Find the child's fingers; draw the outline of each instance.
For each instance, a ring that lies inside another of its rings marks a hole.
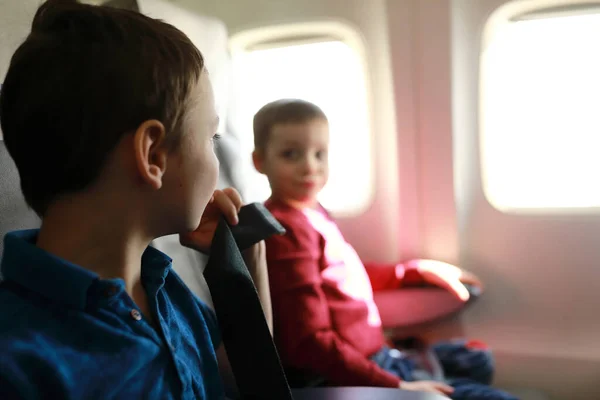
[[[470,294],[466,287],[457,279],[444,279],[442,278],[439,286],[444,287],[452,294],[465,303],[469,298]]]
[[[435,382],[434,385],[434,387],[442,393],[445,394],[452,394],[454,391],[454,389],[450,386],[444,383],[439,382]]]
[[[466,287],[458,280],[456,280],[452,279],[451,281],[447,282],[449,289],[451,292],[453,294],[460,300],[465,302],[469,300],[470,296],[470,294]]]
[[[469,299],[470,295],[468,291],[464,285],[460,281],[454,277],[449,277],[433,272],[427,271],[423,271],[422,274],[423,277],[427,282],[449,291],[452,295],[456,296],[459,300],[463,301],[467,301]]]
[[[403,381],[400,384],[399,388],[404,390],[415,391],[419,391],[432,393],[436,393],[444,395],[448,395],[454,392],[453,388],[447,384],[435,381],[421,381],[407,382]]]
[[[461,273],[460,281],[466,284],[468,284],[481,288],[483,288],[483,284],[481,280],[478,277],[471,273],[463,270]]]
[[[241,196],[237,190],[233,188],[230,187],[223,190],[223,192],[229,197],[237,209],[238,213],[242,206],[243,206],[243,202]]]
[[[238,207],[234,203],[234,202],[227,194],[222,191],[215,191],[214,198],[214,205],[219,209],[226,219],[230,224],[235,225],[239,222],[238,215]]]

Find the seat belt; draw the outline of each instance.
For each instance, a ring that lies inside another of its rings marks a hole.
[[[230,227],[223,217],[216,228],[211,246],[209,259],[204,273],[213,301],[222,337],[241,398],[245,400],[293,400],[291,392],[259,300],[258,293],[240,252],[275,234],[282,234],[286,231],[262,204],[254,203],[241,208],[239,215],[239,224]]]

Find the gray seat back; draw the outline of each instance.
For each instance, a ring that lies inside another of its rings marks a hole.
[[[3,239],[7,231],[39,227],[40,221],[34,212],[27,207],[21,194],[19,177],[13,159],[9,156],[2,139],[2,133],[0,130],[0,256],[3,251]],[[0,0],[0,48],[0,84],[2,83],[13,53],[29,32],[31,21],[35,11],[39,5],[39,0],[22,0],[17,2],[8,0]]]
[[[0,140],[0,237],[4,238],[5,234],[10,231],[23,229],[36,228],[40,226],[40,220],[34,212],[26,205],[20,189],[20,182],[17,170],[12,159],[9,155],[5,146],[4,141]],[[0,245],[0,255],[3,251],[3,239]]]

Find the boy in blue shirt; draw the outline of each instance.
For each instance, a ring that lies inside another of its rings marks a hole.
[[[125,10],[79,4],[73,1],[48,0],[37,10],[30,34],[14,54],[0,94],[0,120],[6,146],[17,167],[25,200],[42,219],[42,229],[7,233],[1,267],[4,280],[0,285],[0,398],[5,399],[136,399],[222,399],[224,391],[216,356],[222,353],[215,314],[193,295],[171,268],[171,258],[148,246],[155,237],[182,232],[181,243],[199,251],[207,252],[218,220],[223,215],[234,225],[242,202],[235,190],[215,191],[219,164],[212,148],[218,123],[211,86],[199,51],[183,33],[168,24]],[[263,242],[250,249],[248,265],[252,275],[264,276]]]

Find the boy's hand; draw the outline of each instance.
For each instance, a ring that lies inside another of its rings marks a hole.
[[[399,388],[404,390],[413,391],[418,391],[434,393],[438,394],[447,395],[453,393],[454,389],[448,385],[440,382],[430,381],[426,381],[404,382],[404,381],[400,383]]]
[[[418,260],[418,270],[423,279],[428,283],[445,289],[462,301],[467,301],[470,295],[463,283],[483,288],[482,282],[473,274],[463,270],[453,265],[444,262],[431,260]]]
[[[243,204],[240,194],[234,188],[227,188],[227,189],[215,191],[203,214],[198,228],[192,232],[180,234],[180,243],[185,246],[207,254],[209,252],[213,237],[221,216],[224,216],[230,225],[236,225],[239,221],[238,214]]]

